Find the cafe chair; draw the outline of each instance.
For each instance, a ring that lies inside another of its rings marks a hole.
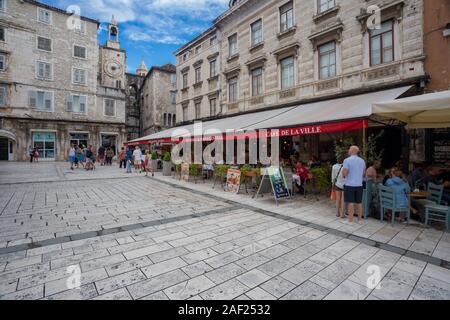
[[[391,223],[394,224],[395,220],[396,213],[400,214],[405,212],[408,224],[410,219],[410,210],[409,206],[403,207],[398,205],[398,201],[394,191],[392,188],[384,186],[381,183],[378,187],[379,194],[380,208],[380,220],[383,221],[384,219],[385,210],[392,210],[392,219]]]
[[[363,192],[363,211],[364,219],[367,219],[368,215],[369,216],[373,198],[373,194],[374,182],[372,181],[367,181]]]
[[[446,231],[450,231],[450,207],[436,204],[425,205],[425,225],[428,225],[429,221],[442,222],[445,224]]]
[[[427,191],[429,194],[426,199],[421,199],[417,200],[417,203],[421,204],[423,206],[436,204],[441,205],[442,203],[442,199],[443,195],[444,187],[443,185],[437,185],[430,182],[428,184]]]

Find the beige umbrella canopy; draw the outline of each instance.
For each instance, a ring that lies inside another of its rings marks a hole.
[[[438,92],[389,101],[376,103],[372,104],[372,113],[384,117],[393,118],[406,123],[407,127],[412,129],[417,128],[443,128],[450,127],[450,90]]]

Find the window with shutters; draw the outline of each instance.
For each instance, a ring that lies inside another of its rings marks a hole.
[[[37,46],[39,50],[41,50],[51,52],[52,50],[52,41],[51,39],[39,36],[38,35],[37,42]]]
[[[116,115],[115,100],[109,99],[104,99],[104,114],[105,116],[109,116],[113,117]]]
[[[0,11],[6,11],[6,0],[0,0]]]
[[[252,96],[259,96],[263,94],[263,72],[262,68],[257,68],[253,70],[252,71]]]
[[[182,86],[183,84],[182,88],[185,89],[188,87],[188,73],[186,72],[187,73],[183,73],[182,76]]]
[[[6,32],[4,27],[0,27],[0,41],[3,42],[4,42],[6,38],[5,34]]]
[[[335,7],[335,0],[318,0],[318,13],[322,13]]]
[[[75,84],[79,84],[84,85],[87,83],[86,70],[82,69],[74,68],[73,71],[73,83]]]
[[[47,91],[35,90],[31,90],[33,91],[29,91],[29,106],[36,109],[46,111],[53,111],[53,92]]]
[[[262,19],[260,19],[252,24],[251,25],[251,45],[254,46],[262,42],[263,40],[263,32]]]
[[[238,37],[236,33],[228,38],[229,50],[229,57],[231,57],[237,54],[238,52],[237,53],[238,47],[237,49],[238,43],[237,44]]]
[[[163,126],[166,127],[167,127],[168,123],[168,117],[167,113],[164,113],[163,116]]]
[[[69,112],[82,114],[86,114],[86,111],[87,97],[82,95],[69,95],[68,98],[67,105],[67,109]]]
[[[182,112],[183,122],[187,121],[188,119],[188,107],[189,106],[186,105],[182,106]]]
[[[290,88],[294,86],[295,82],[294,73],[294,57],[292,56],[284,59],[280,61],[281,67],[281,88],[284,89]]]
[[[237,77],[233,77],[228,80],[229,84],[228,83],[229,93],[229,102],[236,102],[238,99],[238,79]]]
[[[73,51],[74,57],[84,59],[88,58],[87,57],[87,51],[86,47],[75,45],[74,46],[74,53]]]
[[[4,54],[0,54],[0,71],[6,71],[7,66],[6,63],[7,59],[6,61],[6,55]]]
[[[175,91],[171,91],[170,94],[171,104],[175,105],[176,103],[176,93]]]
[[[334,41],[324,44],[319,47],[319,79],[325,79],[330,77],[334,77],[336,74],[336,43]]]
[[[47,24],[52,24],[52,12],[48,10],[46,10],[42,8],[38,8],[38,21]]]
[[[195,84],[197,84],[201,82],[201,67],[197,67],[196,69],[195,67]]]
[[[216,107],[217,103],[217,99],[215,98],[211,98],[210,101],[210,115],[211,117],[216,115],[217,113]]]
[[[52,80],[53,78],[53,68],[52,64],[46,62],[38,61],[36,63],[36,74],[37,78],[45,80]]]
[[[293,6],[293,2],[291,1],[281,7],[280,8],[280,31],[283,32],[293,27],[294,23]]]
[[[389,20],[381,24],[381,29],[375,29],[370,31],[370,58],[371,66],[373,66],[391,62],[394,61],[394,39],[393,28],[394,24],[393,20]]]
[[[212,78],[216,76],[217,74],[217,61],[215,60],[211,60],[210,63],[210,77]]]
[[[0,106],[5,106],[7,103],[7,87],[4,85],[0,85]]]
[[[196,102],[195,105],[195,119],[200,119],[201,115],[201,102]]]

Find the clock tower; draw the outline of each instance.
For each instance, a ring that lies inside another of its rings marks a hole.
[[[126,50],[120,49],[119,34],[119,26],[117,21],[113,15],[111,21],[108,25],[108,37],[106,45],[100,48],[100,64],[101,86],[119,89],[125,89],[126,81],[125,75],[126,57]]]

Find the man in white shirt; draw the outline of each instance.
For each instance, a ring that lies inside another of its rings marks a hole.
[[[142,154],[142,152],[139,146],[136,146],[136,147],[133,153],[134,162],[134,166],[137,173],[138,169],[140,173],[141,172]]]

